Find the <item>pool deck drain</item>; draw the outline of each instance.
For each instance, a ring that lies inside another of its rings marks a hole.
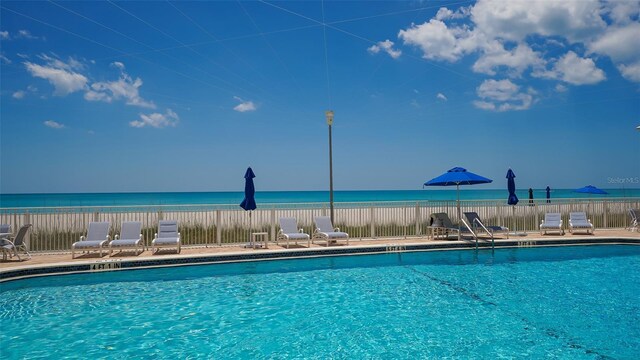
[[[412,238],[352,239],[350,246],[342,244],[327,246],[313,244],[309,247],[298,245],[288,249],[270,242],[269,249],[255,249],[238,246],[183,247],[181,254],[173,254],[169,252],[153,255],[148,250],[137,256],[130,254],[117,254],[113,257],[105,256],[101,258],[96,254],[90,254],[71,259],[70,253],[34,254],[32,259],[23,261],[12,260],[0,262],[0,282],[22,278],[70,273],[119,270],[218,263],[329,256],[416,251],[475,249],[475,240],[433,240],[413,236]],[[595,235],[567,234],[563,236],[555,235],[546,235],[542,236],[538,233],[530,233],[525,237],[495,238],[495,248],[604,244],[633,244],[640,245],[640,233],[623,230],[599,230]],[[479,242],[480,252],[491,248],[490,239],[484,239]]]

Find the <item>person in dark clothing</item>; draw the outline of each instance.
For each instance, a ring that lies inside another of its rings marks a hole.
[[[532,206],[534,204],[533,199],[533,192],[532,188],[529,188],[529,204]]]
[[[547,186],[546,189],[546,203],[550,203],[550,190],[551,190],[549,186]]]

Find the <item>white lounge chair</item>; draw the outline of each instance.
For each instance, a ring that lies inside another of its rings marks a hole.
[[[465,216],[469,222],[469,224],[473,227],[475,232],[482,231],[486,228],[491,236],[498,232],[506,235],[506,238],[509,238],[509,230],[507,227],[492,225],[487,225],[480,219],[479,215],[475,212],[464,212]]]
[[[133,249],[136,255],[143,252],[144,250],[143,238],[141,232],[142,226],[142,222],[123,222],[121,228],[120,234],[115,236],[114,240],[109,243],[109,256],[112,256],[114,250],[118,250],[121,252],[126,249]]]
[[[576,230],[586,230],[587,233],[593,234],[594,227],[590,219],[587,219],[586,212],[571,212],[569,222],[569,230],[571,234]]]
[[[541,235],[545,234],[549,231],[558,231],[562,235],[564,235],[563,222],[561,218],[561,213],[545,213],[545,219],[541,221],[540,227],[540,231]]]
[[[3,253],[3,260],[6,260],[6,255],[9,254],[11,258],[15,255],[20,261],[22,260],[19,255],[19,250],[28,256],[31,260],[31,256],[28,251],[27,246],[24,240],[28,232],[32,225],[30,224],[26,224],[21,227],[15,237],[3,238],[0,246],[1,246]]]
[[[88,226],[87,236],[81,236],[80,241],[76,242],[72,244],[72,259],[75,258],[75,251],[89,252],[92,251],[99,251],[101,258],[103,250],[107,250],[104,246],[109,242],[110,238],[109,234],[110,222],[90,222]]]
[[[321,216],[314,219],[316,227],[313,236],[313,240],[326,241],[327,246],[331,243],[340,240],[346,240],[348,246],[349,244],[349,235],[345,232],[341,232],[339,228],[334,228],[329,216]]]
[[[630,221],[628,229],[633,232],[634,231],[640,231],[640,209],[630,209],[628,210],[630,218]]]
[[[280,229],[276,238],[276,242],[278,245],[280,241],[286,241],[286,247],[289,248],[289,240],[294,240],[297,246],[298,240],[306,240],[310,247],[310,237],[308,234],[304,233],[303,229],[298,229],[297,224],[296,218],[287,217],[289,218],[279,218]]]
[[[152,249],[152,254],[155,254],[160,248],[165,247],[176,247],[178,255],[181,251],[181,246],[180,233],[178,232],[178,228],[177,221],[173,220],[160,220],[158,228],[158,233],[156,233],[151,245]]]

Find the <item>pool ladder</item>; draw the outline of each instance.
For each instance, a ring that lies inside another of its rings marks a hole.
[[[475,218],[473,224],[476,225],[480,226],[484,231],[490,235],[491,239],[491,247],[493,251],[495,247],[493,232],[488,230],[484,224],[477,218]],[[465,219],[461,219],[462,222],[467,229],[472,235],[475,240],[475,245],[477,251],[478,248],[478,241],[479,241],[477,233],[474,230],[475,226],[472,227]]]

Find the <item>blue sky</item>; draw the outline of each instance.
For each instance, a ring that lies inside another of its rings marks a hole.
[[[239,1],[217,2],[2,2],[0,11],[1,77],[0,192],[242,191],[245,167],[253,166],[258,190],[322,190],[328,188],[328,134],[324,111],[333,108],[334,183],[337,190],[380,189],[420,189],[422,183],[457,165],[495,180],[489,187],[501,188],[509,166],[518,175],[518,187],[574,188],[588,184],[608,188],[640,186],[640,98],[640,1],[607,2],[583,1],[473,1],[339,2]]]

